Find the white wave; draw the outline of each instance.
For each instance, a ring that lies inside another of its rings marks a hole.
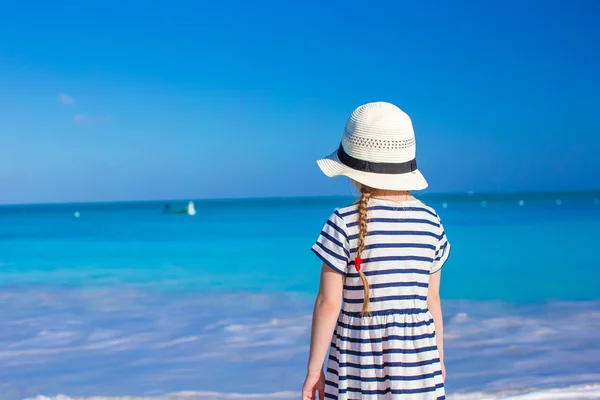
[[[49,396],[39,395],[35,397],[23,399],[26,400],[211,400],[244,399],[285,399],[298,398],[299,392],[287,392],[265,393],[248,394],[234,393],[206,392],[192,391],[186,391],[162,395],[158,397],[136,396],[123,396],[109,397],[103,396],[81,397],[70,397],[65,395]]]
[[[483,392],[455,394],[446,396],[448,400],[577,400],[600,399],[600,384],[593,384],[589,385],[585,385],[560,388],[524,391],[519,393],[515,392],[483,393]]]
[[[514,392],[498,393],[488,393],[480,392],[453,394],[447,396],[447,400],[579,400],[600,399],[600,384],[573,386],[569,387],[527,391],[518,393]],[[287,399],[298,398],[299,392],[256,393],[252,394],[209,392],[187,391],[189,392],[180,392],[162,395],[158,397],[142,397],[129,396],[105,397],[101,396],[83,397],[70,397],[65,395],[49,396],[39,395],[35,397],[23,399],[26,400],[216,400],[239,399]]]
[[[230,394],[190,392],[160,397],[168,400],[258,398],[298,398],[287,391],[297,387],[304,377],[309,340],[312,302],[291,295],[245,294],[176,295],[120,290],[40,290],[0,290],[0,305],[4,313],[0,323],[0,400],[19,400],[38,393],[55,396],[50,400],[71,400],[57,397],[58,393],[81,393],[99,382],[105,382],[113,393],[133,393],[145,396],[173,393],[182,388],[235,392]],[[482,302],[457,300],[445,302],[445,345],[449,400],[492,399],[600,399],[594,389],[575,387],[579,385],[600,383],[600,342],[596,339],[600,325],[600,301],[584,302],[550,302],[541,304],[519,305],[503,302]],[[272,393],[269,397],[234,393],[261,392]],[[145,397],[114,397],[112,399],[141,399]],[[44,388],[44,392],[32,392],[31,387]],[[547,388],[570,387],[549,392]]]

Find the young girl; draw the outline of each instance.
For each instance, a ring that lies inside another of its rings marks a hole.
[[[319,399],[445,399],[442,314],[439,295],[440,270],[448,257],[450,248],[439,217],[435,211],[410,195],[409,191],[427,188],[427,182],[416,167],[414,134],[410,117],[390,103],[378,102],[357,107],[348,120],[339,149],[327,158],[318,161],[319,167],[329,177],[347,175],[362,193],[357,203],[336,210],[329,218],[312,250],[323,261],[320,286],[314,309],[308,372],[302,391],[303,400],[315,399],[315,392],[319,392]],[[325,374],[323,368],[329,347],[329,353]]]

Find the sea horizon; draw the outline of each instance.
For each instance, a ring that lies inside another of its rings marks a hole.
[[[353,198],[357,198],[358,194],[349,194],[343,195],[309,195],[275,196],[231,197],[193,197],[142,199],[112,200],[99,200],[47,202],[16,202],[4,203],[0,202],[0,207],[23,206],[52,206],[85,205],[101,205],[139,203],[182,203],[190,201],[197,202],[220,202],[243,201],[266,201],[289,200],[346,199]],[[505,198],[507,199],[520,196],[526,196],[534,199],[539,198],[546,198],[555,195],[565,195],[569,198],[575,197],[600,195],[600,188],[599,189],[561,190],[506,191],[485,191],[479,192],[475,191],[429,192],[411,192],[417,199],[464,198],[472,198],[477,199],[482,197]]]

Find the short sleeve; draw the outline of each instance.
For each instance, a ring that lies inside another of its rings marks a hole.
[[[432,266],[430,270],[430,274],[433,274],[437,272],[443,267],[449,256],[451,246],[447,238],[444,228],[440,220],[439,225],[440,227],[438,241],[435,254],[434,259]]]
[[[346,275],[349,257],[349,245],[346,225],[337,209],[329,218],[323,228],[316,242],[312,247],[312,250],[323,262],[336,271]]]

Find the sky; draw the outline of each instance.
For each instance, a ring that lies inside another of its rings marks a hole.
[[[418,166],[430,183],[427,192],[502,192],[600,189],[600,24],[600,1],[370,1],[172,1],[0,1],[0,204],[239,197],[346,195],[351,191],[345,178],[330,179],[323,176],[314,161],[337,149],[346,120],[355,107],[371,101],[393,102],[411,116],[416,133]]]

